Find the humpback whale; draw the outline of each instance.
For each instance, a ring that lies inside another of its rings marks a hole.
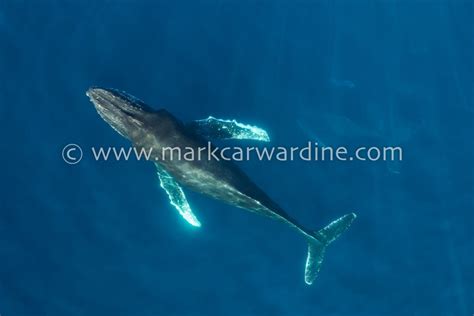
[[[307,284],[312,284],[320,269],[326,247],[345,231],[356,217],[354,213],[347,214],[337,219],[321,229],[316,231],[305,228],[288,214],[261,189],[232,161],[209,159],[183,160],[173,159],[169,152],[165,153],[161,148],[202,148],[206,141],[232,139],[249,139],[261,141],[269,141],[268,134],[262,129],[255,126],[240,123],[234,120],[227,120],[211,117],[191,122],[185,124],[163,109],[155,110],[137,98],[125,92],[114,89],[95,87],[88,89],[87,94],[98,113],[109,125],[121,135],[131,141],[136,148],[153,148],[150,160],[155,163],[160,184],[167,194],[171,204],[188,223],[197,227],[202,225],[191,208],[183,189],[189,189],[240,208],[275,219],[286,224],[294,229],[304,237],[308,244],[304,279]]]

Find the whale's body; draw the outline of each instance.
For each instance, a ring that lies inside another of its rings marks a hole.
[[[155,127],[154,133],[159,136],[143,140],[139,139],[134,142],[135,146],[146,148],[153,148],[151,158],[155,161],[159,161],[160,165],[181,185],[196,192],[206,195],[234,206],[255,212],[265,216],[276,218],[306,233],[305,229],[294,220],[252,181],[234,162],[222,159],[208,159],[206,152],[201,159],[190,161],[183,159],[170,159],[170,157],[162,157],[163,148],[179,148],[181,153],[192,150],[196,153],[202,148],[208,147],[208,141],[197,134],[190,128],[178,120],[165,110],[160,110],[155,115],[154,121]],[[219,153],[215,156],[222,157]]]
[[[185,159],[181,156],[177,158],[174,154],[178,152],[182,153],[192,151],[197,154],[201,149],[208,147],[209,141],[205,136],[222,137],[222,131],[227,132],[236,125],[220,126],[209,125],[202,129],[203,124],[190,123],[185,125],[166,110],[153,110],[141,101],[130,95],[114,89],[90,88],[87,93],[100,115],[121,135],[131,140],[136,148],[146,148],[151,154],[149,158],[156,164],[162,186],[167,192],[171,202],[186,220],[195,226],[201,226],[190,208],[181,186],[237,207],[279,220],[294,228],[305,236],[309,244],[305,276],[306,283],[311,284],[315,278],[321,264],[326,246],[345,231],[355,217],[354,213],[343,216],[318,232],[314,232],[305,228],[292,218],[245,174],[234,162],[209,156],[205,154],[198,159]],[[217,120],[221,122],[235,123],[235,121]],[[167,147],[171,150],[162,150]],[[223,133],[229,138],[229,134]]]

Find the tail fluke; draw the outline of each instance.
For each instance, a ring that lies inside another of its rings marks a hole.
[[[327,246],[341,235],[351,224],[356,217],[356,213],[351,213],[345,215],[334,221],[322,229],[314,233],[315,239],[309,239],[308,248],[308,252],[305,270],[305,282],[310,285],[315,279],[320,269],[321,264],[323,260],[325,251]]]

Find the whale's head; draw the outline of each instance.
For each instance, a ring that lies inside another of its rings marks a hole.
[[[100,116],[114,129],[123,136],[131,140],[139,136],[143,131],[148,120],[157,112],[140,100],[131,95],[119,90],[106,88],[92,87],[86,93],[95,107]]]

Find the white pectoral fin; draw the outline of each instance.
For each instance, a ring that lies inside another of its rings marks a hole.
[[[214,139],[230,139],[249,140],[253,140],[269,142],[270,140],[268,134],[264,129],[254,126],[241,123],[234,120],[230,120],[218,119],[211,116],[206,119],[197,120],[188,124],[188,127],[192,129],[197,133],[207,138]]]
[[[169,198],[170,202],[176,209],[179,213],[187,222],[193,226],[197,227],[201,227],[201,224],[193,212],[181,187],[167,171],[157,164],[156,165],[157,169],[157,173],[160,181],[160,185],[166,192]]]

